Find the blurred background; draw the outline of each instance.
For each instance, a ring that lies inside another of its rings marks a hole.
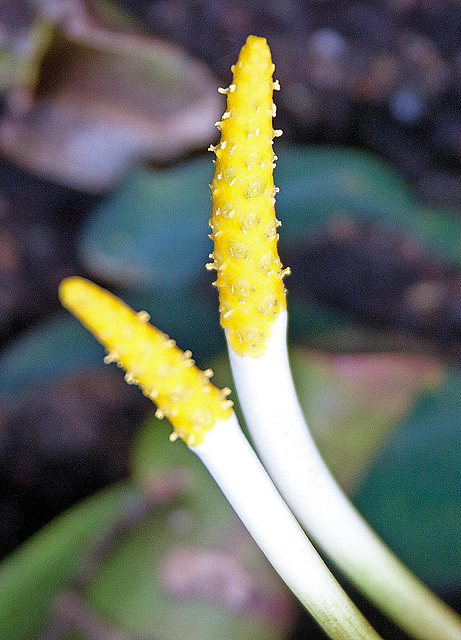
[[[461,610],[461,376],[461,3],[453,0],[247,0],[1,0],[0,17],[0,555],[0,636],[9,640],[253,640],[325,638],[279,582],[202,468],[180,443],[168,443],[169,426],[153,419],[153,407],[113,366],[103,366],[103,349],[58,305],[57,288],[61,278],[74,273],[91,278],[152,315],[152,322],[189,350],[201,366],[215,369],[215,384],[232,386],[210,273],[203,268],[212,244],[207,237],[213,167],[207,147],[218,139],[214,124],[225,107],[216,87],[230,83],[230,67],[249,33],[267,37],[282,89],[278,94],[276,126],[285,132],[276,149],[277,216],[282,220],[279,254],[294,274],[288,278],[291,356],[298,393],[321,451],[336,477],[380,534],[411,568],[455,608]],[[399,640],[407,638],[349,587],[348,591],[385,638]]]

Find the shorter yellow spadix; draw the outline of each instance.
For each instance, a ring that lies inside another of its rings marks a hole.
[[[203,372],[196,367],[189,351],[182,352],[169,337],[149,323],[149,315],[144,311],[136,312],[117,297],[95,284],[81,277],[70,277],[62,281],[59,290],[60,302],[79,319],[105,347],[108,353],[104,362],[115,362],[127,372],[125,378],[128,383],[139,385],[145,395],[155,402],[158,407],[156,416],[167,417],[174,427],[173,439],[178,436],[184,439],[188,445],[200,444],[209,430],[219,421],[224,421],[230,418],[232,402],[226,399],[228,389],[220,390],[210,383],[211,369]]]

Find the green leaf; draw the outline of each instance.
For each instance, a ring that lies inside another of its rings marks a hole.
[[[79,322],[66,312],[62,312],[26,333],[20,336],[4,349],[0,357],[0,400],[9,400],[16,394],[26,391],[30,386],[50,382],[60,376],[70,373],[75,370],[101,363],[104,353],[103,348]]]
[[[170,294],[189,286],[204,275],[204,265],[213,246],[207,237],[207,221],[212,210],[208,185],[214,171],[209,157],[204,157],[174,168],[154,171],[140,170],[130,176],[117,191],[97,208],[84,231],[81,247],[83,257],[91,271],[115,283],[135,288],[143,288]],[[372,222],[408,233],[428,250],[436,252],[442,260],[460,262],[461,222],[447,212],[435,212],[421,209],[402,180],[382,161],[370,154],[350,149],[337,148],[281,146],[275,179],[280,191],[277,201],[277,214],[283,224],[280,241],[280,251],[285,246],[321,231],[340,218]]]
[[[291,624],[291,596],[251,538],[204,467],[182,441],[171,443],[168,438],[172,427],[153,419],[146,423],[135,444],[133,456],[133,473],[137,483],[148,493],[165,476],[184,486],[174,504],[158,508],[150,517],[127,536],[108,558],[88,593],[89,602],[109,624],[129,635],[138,635],[147,639],[163,638],[167,640],[222,640],[277,639],[284,638]]]
[[[144,288],[165,293],[172,293],[195,281],[199,275],[205,273],[204,266],[212,249],[207,222],[211,208],[209,185],[214,170],[210,158],[203,158],[174,168],[157,171],[140,170],[134,173],[122,184],[118,190],[98,207],[84,230],[81,246],[82,256],[91,271],[114,282],[139,289]]]
[[[276,208],[283,225],[281,235],[286,241],[299,240],[299,234],[306,230],[312,231],[322,228],[328,219],[345,214],[358,219],[373,219],[385,224],[391,222],[401,222],[406,219],[414,204],[410,192],[396,174],[380,160],[371,154],[350,149],[330,147],[304,147],[289,146],[278,149],[279,160],[274,174],[276,183],[280,188]]]
[[[459,494],[461,471],[460,455],[461,445],[460,417],[461,413],[461,373],[457,370],[450,370],[442,384],[437,388],[424,394],[419,400],[411,413],[400,425],[376,461],[362,485],[357,498],[357,505],[380,534],[404,561],[423,579],[439,590],[453,590],[461,586],[460,568],[461,564],[461,503]]]
[[[95,573],[84,596],[90,611],[110,627],[131,635],[140,634],[147,639],[182,640],[211,640],[217,637],[223,640],[274,640],[286,637],[293,622],[293,599],[244,528],[203,466],[182,442],[169,443],[169,426],[153,420],[146,424],[136,443],[133,458],[134,477],[147,496],[155,494],[159,497],[146,517],[134,521],[96,565],[92,554],[92,568]],[[100,535],[108,532],[139,500],[139,492],[124,483],[81,503],[52,522],[0,564],[0,637],[10,640],[34,640],[46,626],[54,598],[69,586],[75,574],[85,563],[85,555]],[[68,637],[80,638],[77,631]]]
[[[296,387],[303,411],[322,455],[340,484],[353,495],[358,508],[390,546],[422,579],[439,591],[457,590],[461,584],[459,569],[461,565],[461,503],[459,496],[461,469],[460,451],[461,373],[455,369],[445,372],[436,360],[404,354],[368,354],[342,355],[291,348],[290,357]],[[234,388],[229,363],[224,355],[209,362],[215,373],[213,380],[218,386]],[[238,401],[233,393],[232,397],[239,413]]]
[[[439,255],[446,257],[459,267],[461,264],[461,228],[459,216],[455,216],[447,210],[439,209],[433,210],[422,208],[417,211],[418,220],[422,234]]]
[[[69,581],[80,562],[85,550],[97,534],[101,532],[114,521],[133,497],[133,490],[124,484],[103,491],[92,498],[79,504],[52,522],[7,558],[0,566],[0,637],[10,640],[35,640],[46,621],[53,598]]]
[[[302,349],[291,349],[290,356],[292,371],[299,399],[308,423],[322,455],[340,484],[349,492],[354,492],[375,458],[423,390],[440,382],[443,372],[442,368],[436,361],[419,356],[403,354],[370,353],[350,354],[330,354]]]
[[[278,215],[282,222],[281,243],[299,242],[303,235],[320,231],[328,224],[339,218],[348,218],[358,221],[370,221],[386,227],[405,231],[428,250],[433,251],[442,259],[453,261],[459,265],[461,258],[460,243],[461,221],[447,211],[423,209],[400,177],[380,159],[368,153],[352,149],[329,147],[292,147],[288,146],[277,151],[280,158],[275,173],[275,180],[280,188],[276,206]]]

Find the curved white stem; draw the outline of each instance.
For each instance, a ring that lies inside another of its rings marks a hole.
[[[240,357],[229,347],[230,358],[235,384],[250,434],[268,472],[300,523],[318,544],[357,587],[411,635],[421,640],[461,640],[461,622],[458,616],[429,590],[394,554],[367,524],[336,483],[319,453],[307,427],[294,390],[288,359],[286,344],[287,314],[285,310],[275,322],[266,353],[258,358]]]
[[[298,523],[275,487],[241,430],[236,417],[233,412],[231,418],[225,422],[218,423],[207,434],[203,444],[189,447],[203,462],[244,524],[277,572],[326,632],[334,640],[376,640],[380,638],[351,601],[332,575]]]

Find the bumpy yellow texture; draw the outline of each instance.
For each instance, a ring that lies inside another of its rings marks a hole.
[[[115,362],[127,372],[125,378],[128,383],[140,385],[143,393],[158,404],[157,417],[166,416],[175,429],[171,439],[182,438],[190,445],[200,444],[209,430],[219,421],[224,421],[230,418],[232,402],[225,399],[229,389],[219,390],[209,382],[212,370],[203,372],[194,365],[190,352],[182,352],[169,337],[149,323],[149,315],[143,311],[137,313],[117,297],[86,279],[78,277],[64,279],[60,286],[59,294],[62,304],[70,311],[89,329],[108,351],[105,362]]]
[[[269,48],[264,38],[249,36],[240,53],[237,63],[232,67],[233,80],[229,88],[219,90],[227,95],[227,109],[217,126],[221,131],[220,144],[211,148],[216,154],[216,171],[211,185],[213,209],[210,225],[214,242],[213,261],[206,268],[217,270],[216,286],[219,292],[221,322],[230,345],[237,354],[258,357],[265,352],[272,325],[281,311],[286,308],[285,290],[282,279],[290,270],[283,270],[277,250],[278,236],[274,205],[276,189],[273,182],[273,170],[276,158],[273,152],[273,138],[281,134],[272,128],[272,119],[275,114],[275,106],[272,99],[273,91],[279,85],[271,79],[274,69]]]

